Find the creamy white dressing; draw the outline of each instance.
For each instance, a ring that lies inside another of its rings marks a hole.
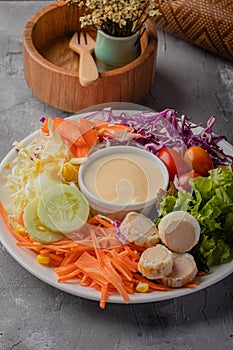
[[[164,184],[164,178],[159,168],[151,161],[139,155],[128,153],[116,153],[110,155],[104,156],[94,161],[85,169],[84,178],[84,184],[89,191],[101,199],[110,202],[120,204],[131,204],[143,202],[157,194],[160,188],[162,188]]]

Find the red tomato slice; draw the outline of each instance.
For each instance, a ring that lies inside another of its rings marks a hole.
[[[178,180],[178,182],[179,186],[186,190],[189,190],[190,188],[189,180],[192,178],[196,178],[196,177],[200,176],[200,174],[194,171],[190,171],[192,172],[185,173],[180,176]]]
[[[174,180],[175,175],[179,176],[178,177],[184,173],[188,172],[190,169],[188,165],[184,160],[182,156],[176,151],[173,149],[163,147],[158,153],[157,156],[163,161],[167,168],[169,173],[169,177],[170,181]]]

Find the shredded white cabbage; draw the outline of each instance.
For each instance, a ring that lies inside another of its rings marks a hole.
[[[38,136],[33,142],[26,146],[25,146],[15,141],[13,145],[16,149],[18,153],[16,159],[14,160],[11,174],[7,178],[7,185],[12,189],[12,200],[8,209],[8,214],[10,218],[17,219],[27,203],[39,195],[39,193],[53,184],[61,182],[61,172],[64,162],[69,161],[72,157],[67,146],[64,143],[62,139],[55,130],[53,121],[49,120],[49,136],[41,133]]]

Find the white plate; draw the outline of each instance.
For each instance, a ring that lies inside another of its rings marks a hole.
[[[0,218],[0,239],[2,244],[13,258],[28,271],[41,280],[58,289],[83,298],[100,301],[100,293],[92,288],[79,286],[79,283],[57,283],[57,276],[53,269],[44,266],[37,263],[35,257],[34,253],[27,249],[21,248],[16,245],[17,241],[8,230]],[[231,262],[214,267],[212,267],[207,275],[200,278],[200,284],[193,289],[186,288],[182,288],[170,291],[162,292],[157,291],[149,293],[136,293],[130,296],[130,300],[129,303],[141,303],[152,302],[170,299],[182,296],[199,291],[218,282],[232,273],[233,269],[233,260]],[[2,161],[0,165],[0,174],[7,174],[7,169],[4,169],[4,163],[11,163],[16,156],[16,152],[13,148]],[[233,147],[225,141],[221,141],[219,144],[227,154],[233,154]],[[6,194],[3,189],[4,182],[4,178],[0,177],[0,199],[3,203],[6,202]],[[108,298],[107,302],[118,303],[124,303],[123,299],[117,295],[113,295]],[[38,134],[37,130],[21,142],[25,145],[29,144]],[[130,111],[130,113],[134,113],[134,111]],[[84,116],[84,114],[78,116]]]

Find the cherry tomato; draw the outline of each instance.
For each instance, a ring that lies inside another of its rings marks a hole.
[[[184,158],[185,160],[189,166],[198,173],[203,176],[207,176],[209,175],[208,171],[214,168],[212,160],[210,155],[202,147],[198,146],[192,146],[185,151]]]
[[[187,190],[191,189],[190,188],[189,180],[192,178],[195,178],[199,176],[200,176],[200,174],[192,170],[191,172],[185,173],[180,176],[178,180],[179,186],[180,186],[184,189]]]
[[[173,149],[163,147],[158,153],[157,156],[163,161],[167,168],[169,173],[169,178],[172,182],[176,174],[178,177],[184,173],[188,172],[191,169],[184,160],[182,156],[176,151]]]

